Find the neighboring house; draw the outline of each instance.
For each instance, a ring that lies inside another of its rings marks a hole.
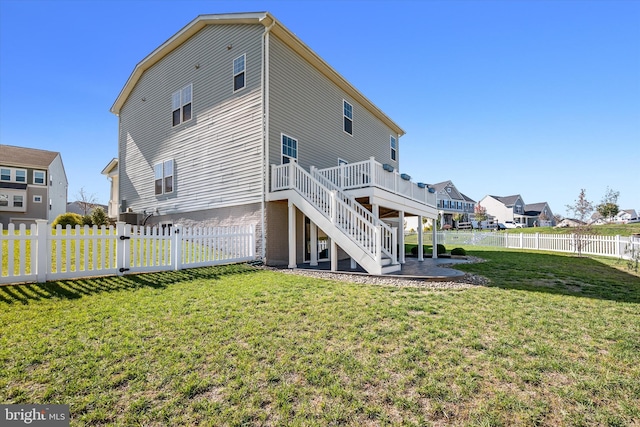
[[[622,210],[615,216],[614,221],[620,223],[625,223],[632,220],[637,220],[638,216],[637,212],[633,209],[628,209],[626,210]]]
[[[68,182],[60,153],[37,149],[5,145],[0,145],[0,223],[33,224],[36,219],[45,219],[51,223],[58,215],[66,212]]]
[[[265,12],[199,16],[137,64],[110,111],[119,116],[118,201],[120,219],[159,225],[211,225],[254,224],[256,228],[256,254],[268,264],[294,267],[300,263],[330,259],[334,269],[338,258],[350,257],[368,271],[382,273],[397,270],[404,259],[403,233],[394,232],[390,226],[401,227],[405,216],[436,217],[435,196],[426,185],[411,182],[408,175],[399,174],[402,129],[269,13]]]
[[[100,207],[107,213],[107,206],[102,204],[94,203],[87,203],[87,209],[85,209],[85,202],[77,201],[67,203],[67,213],[75,213],[81,215],[86,215],[84,214],[90,215],[94,209]]]
[[[454,216],[460,213],[463,217],[461,221],[468,222],[472,219],[476,202],[459,191],[450,180],[432,185],[436,190],[438,203],[437,205],[441,219],[441,226],[448,225],[454,226]]]
[[[118,211],[119,201],[119,175],[118,160],[117,158],[113,158],[102,171],[101,174],[105,175],[110,182],[110,197],[108,207],[106,210],[108,217],[112,219],[117,219],[119,210]]]
[[[504,223],[507,221],[511,221],[518,224],[526,225],[528,217],[525,213],[525,203],[520,195],[516,195],[503,197],[490,195],[486,195],[481,201],[477,202],[486,209],[487,215],[492,217],[499,223]]]
[[[555,225],[555,220],[554,215],[551,210],[547,202],[539,202],[541,203],[527,204],[524,206],[527,223],[528,227],[538,226],[542,226],[542,227]]]

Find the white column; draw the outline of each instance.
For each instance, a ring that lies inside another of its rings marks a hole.
[[[333,239],[331,239],[331,253],[330,257],[331,261],[331,271],[337,271],[338,269],[338,254],[337,245]]]
[[[371,205],[372,213],[374,217],[379,219],[379,205],[375,204],[373,204]]]
[[[317,230],[317,226],[314,222],[310,221],[310,266],[318,266],[318,247]]]
[[[418,261],[422,261],[424,260],[423,247],[423,233],[422,218],[424,218],[420,215],[416,218],[418,218],[418,250]]]
[[[399,260],[400,264],[405,264],[405,259],[404,236],[404,211],[399,211],[399,220],[398,233],[399,255]]]
[[[437,243],[438,245],[437,236],[437,218],[433,220],[432,233],[432,239],[433,243],[432,250],[432,256],[433,260],[438,258],[437,249]]]
[[[288,202],[288,243],[289,261],[288,268],[292,268],[292,269],[297,267],[296,258],[296,209],[292,202]]]

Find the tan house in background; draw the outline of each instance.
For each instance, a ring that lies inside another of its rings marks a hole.
[[[59,215],[66,212],[67,200],[68,182],[60,153],[37,149],[7,145],[0,145],[0,224],[33,224],[36,219],[45,219],[51,222]]]

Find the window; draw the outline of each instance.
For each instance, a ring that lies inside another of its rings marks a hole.
[[[391,160],[395,161],[397,158],[397,141],[395,137],[391,136],[390,137],[390,142],[391,156]]]
[[[192,117],[192,84],[191,84],[177,91],[172,94],[172,122],[173,126],[176,126],[183,122],[190,120]]]
[[[0,207],[8,207],[9,203],[9,195],[7,194],[0,194]]]
[[[0,171],[0,180],[3,181],[10,181],[11,179],[11,170],[9,169],[1,168]]]
[[[297,145],[298,141],[282,133],[282,164],[293,162],[297,162]]]
[[[33,180],[34,184],[38,184],[43,185],[45,184],[45,179],[46,173],[43,171],[34,171],[34,173]]]
[[[353,136],[353,109],[352,105],[345,100],[343,100],[343,112],[344,124],[343,131]]]
[[[14,195],[13,198],[13,206],[16,207],[23,207],[23,200],[24,200],[22,195]]]
[[[172,193],[174,189],[174,163],[173,159],[158,163],[154,165],[154,191],[156,195],[160,195],[165,194]]]
[[[36,203],[42,203],[42,196],[36,195],[34,195],[33,198],[33,202]]]
[[[243,89],[245,86],[245,64],[246,54],[245,54],[233,60],[233,74],[234,92]]]
[[[26,183],[26,170],[16,170],[15,173],[15,181],[18,182]]]

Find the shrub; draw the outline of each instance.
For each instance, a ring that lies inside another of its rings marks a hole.
[[[93,211],[91,215],[91,218],[93,225],[100,226],[104,225],[108,225],[109,221],[108,217],[106,213],[102,207],[96,207]]]
[[[83,221],[82,217],[78,214],[74,213],[65,213],[59,215],[53,222],[51,226],[55,228],[57,225],[61,225],[63,228],[67,225],[71,225],[73,227],[76,225],[82,225]]]
[[[466,255],[466,250],[463,248],[455,248],[451,250],[451,255]]]
[[[446,249],[444,245],[440,244],[437,244],[437,254],[442,254],[446,253]]]
[[[91,215],[82,215],[81,220],[81,225],[85,225],[92,226],[93,224]]]

